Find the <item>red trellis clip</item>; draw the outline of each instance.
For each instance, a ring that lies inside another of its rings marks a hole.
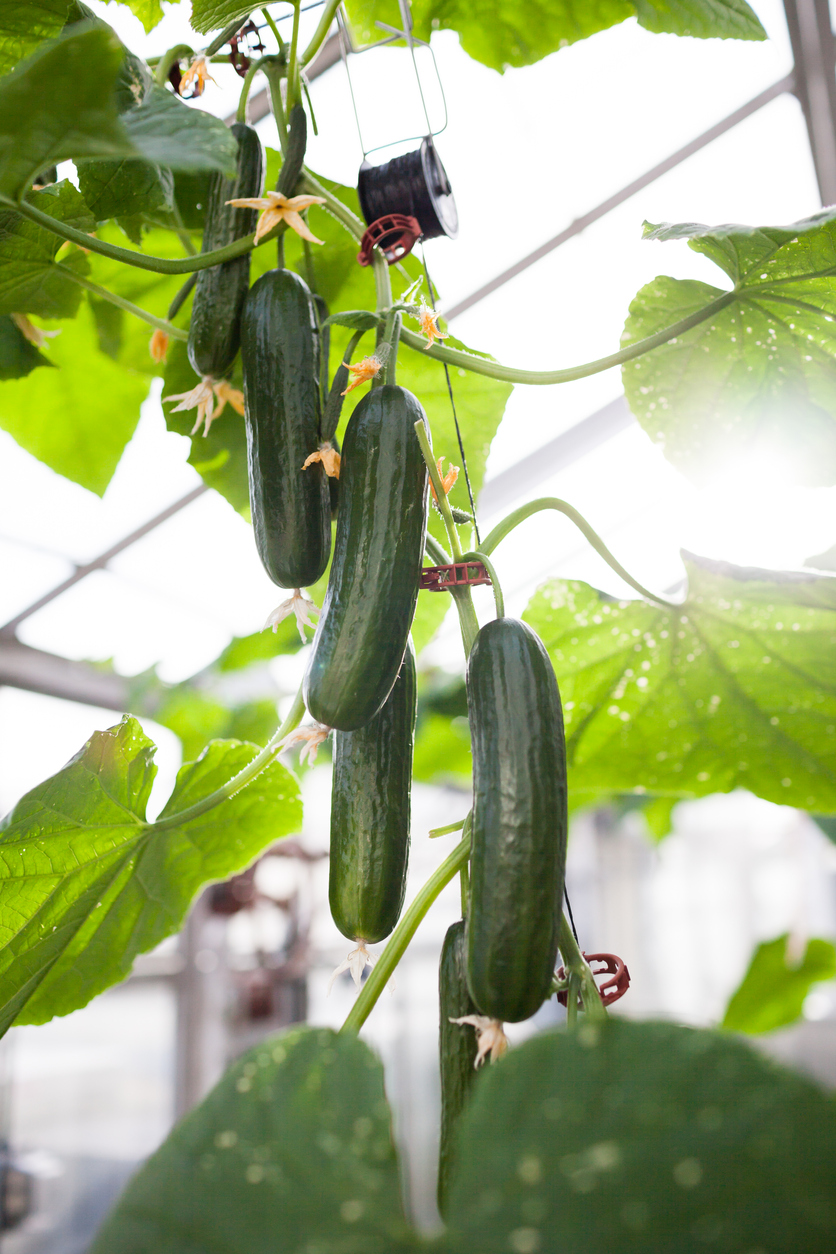
[[[377,246],[390,266],[409,254],[422,234],[421,226],[415,217],[394,213],[384,216],[372,222],[362,237],[361,250],[356,259],[361,266],[369,266],[372,262],[373,247]]]
[[[420,589],[435,591],[445,591],[456,586],[491,585],[491,580],[482,562],[476,560],[446,565],[422,568],[419,585]]]
[[[606,953],[584,955],[588,963],[603,963],[598,969],[592,968],[593,975],[597,977],[608,973],[612,977],[598,985],[603,1005],[608,1006],[621,998],[627,991],[630,985],[630,975],[625,963],[617,955]],[[567,1006],[567,990],[557,993],[558,1000],[563,1006]],[[556,974],[558,980],[566,979],[564,969],[561,965]]]

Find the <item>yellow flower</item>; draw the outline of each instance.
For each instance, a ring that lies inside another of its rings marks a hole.
[[[197,407],[197,418],[190,435],[195,435],[204,426],[203,436],[208,436],[212,421],[220,415],[228,402],[240,414],[244,414],[244,399],[241,391],[232,387],[227,380],[215,380],[206,375],[193,389],[187,392],[164,397],[162,402],[180,401],[173,412],[184,411]]]
[[[444,459],[442,456],[437,462],[437,471],[442,480],[442,486],[446,497],[457,481],[460,468],[451,464],[449,469],[446,475],[442,475],[442,467]],[[430,486],[433,498],[437,502],[437,496],[435,488],[430,480]]]
[[[11,318],[26,340],[39,349],[46,347],[48,340],[61,334],[61,330],[46,331],[34,325],[26,315],[18,313],[11,313]]]
[[[439,314],[425,304],[423,302],[416,316],[420,324],[421,333],[427,337],[427,342],[425,346],[425,350],[430,348],[435,340],[441,340],[448,337],[446,333],[440,331],[438,325]]]
[[[216,82],[209,73],[206,57],[202,55],[198,55],[181,78],[178,90],[181,97],[187,88],[195,84],[193,95],[195,97],[202,95],[207,81]]]
[[[478,1069],[485,1061],[489,1053],[491,1062],[494,1062],[505,1053],[508,1047],[508,1041],[505,1035],[502,1022],[482,1015],[469,1015],[459,1018],[451,1018],[450,1022],[461,1026],[468,1025],[475,1027],[477,1035],[478,1048],[474,1067]]]
[[[314,243],[324,243],[311,233],[300,213],[312,205],[325,203],[324,198],[306,195],[301,195],[289,198],[277,191],[267,191],[263,197],[234,199],[225,203],[237,207],[260,208],[262,212],[258,221],[254,239],[255,245],[279,223],[284,220],[288,226],[304,239]]]
[[[165,360],[170,341],[167,333],[158,327],[153,333],[149,345],[149,351],[152,358],[156,363],[161,363]]]
[[[302,471],[313,463],[321,462],[327,476],[339,479],[341,459],[339,454],[330,443],[330,441],[322,444],[318,450],[307,457],[302,467]]]
[[[349,371],[352,376],[352,380],[346,389],[341,395],[345,396],[355,388],[363,383],[376,377],[384,364],[379,356],[374,355],[363,358],[357,365],[349,365],[346,361],[342,363]]]

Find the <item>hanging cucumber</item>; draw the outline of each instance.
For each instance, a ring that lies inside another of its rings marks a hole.
[[[552,666],[542,642],[524,622],[502,617],[480,629],[468,661],[467,690],[474,773],[470,915],[468,919],[468,984],[473,999],[483,1014],[497,1020],[516,1022],[532,1016],[549,994],[555,964],[565,865],[567,826],[566,758],[561,704]]]
[[[188,351],[190,361],[196,372],[204,378],[222,379],[232,367],[239,345],[241,310],[249,287],[250,252],[243,256],[200,271],[196,280],[189,332]],[[234,199],[260,196],[263,178],[263,155],[260,141],[254,129],[237,122],[230,128],[238,143],[237,172],[233,180],[217,172],[211,178],[202,248],[205,252],[223,247],[254,231],[258,214],[254,209],[228,206],[225,202]]]
[[[380,711],[363,727],[353,732],[334,732],[329,895],[332,918],[343,935],[359,942],[376,943],[390,934],[400,915],[405,893],[410,834],[410,800],[416,700],[415,656],[409,643],[396,683]]]
[[[450,1021],[479,1013],[469,994],[467,983],[466,940],[465,922],[461,920],[448,927],[442,948],[439,971],[440,1030],[439,1038],[441,1088],[441,1120],[437,1195],[439,1211],[444,1218],[446,1198],[454,1165],[454,1150],[456,1129],[476,1075],[477,1038],[472,1028]]]
[[[427,472],[413,424],[426,418],[417,398],[401,387],[386,384],[369,392],[354,410],[345,432],[340,479],[340,502],[332,567],[305,683],[305,701],[313,719],[343,731],[353,731],[369,722],[385,702],[399,672],[414,613],[423,554],[427,505]]]
[[[257,549],[265,569],[277,586],[288,588],[310,587],[325,572],[330,550],[330,498],[326,476],[320,462],[302,469],[304,461],[318,448],[320,432],[319,342],[312,298],[306,283],[289,270],[273,270],[261,276],[247,295],[241,321],[241,333],[251,512]]]

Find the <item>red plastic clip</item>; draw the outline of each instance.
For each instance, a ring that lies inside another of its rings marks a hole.
[[[422,568],[419,585],[420,589],[435,591],[445,591],[455,586],[491,585],[491,580],[483,564],[479,560]]]
[[[617,955],[606,953],[584,955],[588,963],[603,963],[598,969],[592,968],[592,972],[595,977],[608,974],[612,977],[598,985],[603,1005],[609,1006],[622,997],[630,987],[630,975],[625,963]],[[557,999],[563,1006],[567,1006],[567,990],[557,993]],[[565,979],[565,969],[561,966],[556,973],[557,980]]]
[[[410,253],[422,234],[421,226],[415,217],[399,214],[388,214],[371,223],[362,238],[360,251],[356,259],[361,266],[369,266],[372,262],[373,247],[377,246],[390,266],[401,260]]]

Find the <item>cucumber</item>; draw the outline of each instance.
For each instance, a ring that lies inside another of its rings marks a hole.
[[[188,354],[194,370],[202,377],[223,378],[232,367],[239,345],[241,312],[249,284],[250,252],[242,256],[198,272],[195,288],[189,331]],[[253,128],[237,122],[230,128],[238,143],[237,172],[233,180],[217,171],[210,178],[202,251],[206,252],[226,246],[255,230],[258,213],[255,209],[230,207],[225,203],[232,199],[258,197],[261,193],[263,178],[263,154],[259,138]]]
[[[319,722],[342,731],[353,731],[369,722],[383,705],[400,670],[416,603],[425,537],[428,475],[413,424],[426,418],[417,398],[399,386],[385,385],[370,391],[355,408],[344,435],[334,556],[327,589],[305,682],[305,699],[309,712]]]
[[[330,851],[329,899],[333,920],[346,938],[371,943],[383,940],[393,929],[401,913],[405,893],[410,837],[410,800],[416,701],[416,675],[413,648],[408,644],[397,680],[382,708],[369,723],[355,731],[334,733]]]
[[[439,970],[439,994],[440,1016],[439,1043],[441,1088],[441,1119],[437,1194],[439,1212],[445,1217],[445,1206],[453,1169],[456,1128],[476,1076],[477,1035],[472,1027],[453,1023],[449,1020],[479,1013],[468,992],[466,973],[466,933],[464,920],[460,920],[448,928],[442,949]]]
[[[514,1023],[532,1016],[549,995],[555,965],[565,866],[567,829],[566,759],[561,703],[552,666],[542,642],[524,622],[503,617],[485,625],[478,634],[468,661],[467,688],[474,774],[470,911],[468,919],[468,984],[472,998],[484,1016]]]
[[[309,587],[319,579],[328,564],[331,537],[329,488],[323,466],[317,462],[302,470],[305,459],[318,448],[320,432],[319,343],[311,295],[305,281],[289,270],[272,270],[261,276],[247,295],[241,321],[241,334],[251,514],[258,554],[270,578],[282,588]]]

